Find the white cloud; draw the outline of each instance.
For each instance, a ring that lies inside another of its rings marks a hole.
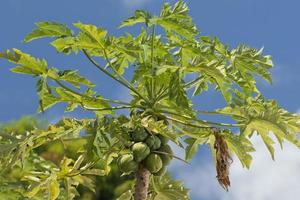
[[[218,200],[271,200],[296,200],[300,195],[300,183],[299,179],[300,175],[300,151],[294,146],[288,143],[284,144],[283,152],[278,145],[276,146],[275,163],[271,158],[265,146],[259,137],[255,136],[252,140],[256,148],[256,152],[253,155],[254,159],[250,170],[243,169],[236,157],[234,158],[234,162],[231,167],[231,171],[230,176],[232,185],[229,192],[224,192],[217,183],[215,176],[216,173],[213,164],[209,163],[208,164],[195,166],[198,163],[193,163],[193,166],[177,165],[176,163],[175,168],[171,167],[172,171],[176,171],[177,177],[181,178],[185,181],[187,186],[192,190],[192,195],[193,199]]]

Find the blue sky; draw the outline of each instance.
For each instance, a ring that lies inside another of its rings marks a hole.
[[[233,47],[241,42],[257,48],[265,46],[265,53],[272,55],[275,66],[272,71],[274,83],[270,86],[263,82],[258,83],[267,98],[274,98],[285,108],[292,112],[300,111],[300,95],[298,88],[300,84],[300,62],[299,53],[300,39],[299,12],[300,2],[296,0],[196,0],[187,0],[190,12],[202,34],[217,36],[225,43]],[[14,47],[19,48],[38,57],[45,57],[51,65],[64,68],[76,68],[98,85],[97,90],[106,96],[117,99],[124,98],[130,98],[126,94],[126,90],[120,88],[93,68],[82,56],[72,56],[68,57],[56,53],[54,49],[47,44],[48,40],[34,41],[30,45],[22,43],[23,37],[33,29],[35,22],[42,20],[54,20],[70,25],[74,22],[92,23],[105,28],[112,34],[121,34],[120,30],[115,29],[121,20],[131,15],[135,9],[143,8],[158,14],[163,1],[159,0],[88,0],[84,1],[76,0],[53,0],[49,1],[31,0],[7,0],[1,2],[0,13],[0,51]],[[176,162],[171,167],[177,177],[182,178],[192,190],[192,199],[218,200],[223,199],[243,199],[247,200],[280,199],[293,200],[296,195],[300,196],[300,192],[296,190],[300,185],[294,178],[300,172],[300,156],[293,147],[288,146],[284,149],[287,156],[279,153],[276,163],[269,162],[270,158],[265,153],[264,147],[254,137],[254,141],[258,146],[257,160],[250,171],[242,170],[237,161],[232,167],[237,170],[232,170],[233,186],[231,191],[227,194],[220,189],[216,182],[214,168],[207,156],[208,152],[205,148],[201,149],[198,156],[193,161],[193,167],[188,167]],[[27,76],[22,76],[11,73],[8,69],[13,66],[0,59],[0,122],[16,119],[25,114],[35,114],[37,107],[37,98],[35,90],[35,80]],[[223,105],[218,95],[214,93],[200,99],[195,99],[196,104],[205,103],[209,109],[215,105]],[[55,122],[63,113],[63,106],[57,106],[43,115]],[[284,174],[284,181],[273,177],[280,172]],[[78,116],[86,113],[76,112],[72,115]],[[251,195],[251,191],[255,192],[258,196]],[[266,181],[267,177],[275,181]],[[290,188],[285,188],[287,184]]]

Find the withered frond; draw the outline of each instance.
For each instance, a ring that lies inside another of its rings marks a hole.
[[[214,133],[215,139],[214,148],[216,151],[216,164],[217,178],[220,185],[227,191],[228,191],[228,187],[230,186],[229,171],[230,164],[232,163],[232,159],[229,153],[228,147],[227,144],[222,135],[220,135],[220,130],[216,129],[215,128]]]

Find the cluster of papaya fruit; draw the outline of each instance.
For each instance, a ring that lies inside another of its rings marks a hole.
[[[143,128],[139,128],[130,132],[130,140],[127,146],[129,151],[125,154],[121,155],[118,159],[118,165],[121,171],[125,173],[129,173],[137,170],[140,163],[149,170],[153,174],[158,176],[163,175],[166,171],[166,166],[169,164],[173,157],[173,153],[170,146],[168,144],[168,139],[162,135],[149,133]]]

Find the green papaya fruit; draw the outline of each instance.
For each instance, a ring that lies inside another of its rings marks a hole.
[[[163,166],[162,160],[161,159],[159,155],[154,153],[151,153],[144,161],[145,167],[152,173],[157,173]]]
[[[160,154],[160,156],[162,160],[164,166],[168,165],[172,159],[173,158],[172,154],[173,156],[173,152],[170,146],[168,145],[164,145],[162,146],[157,150],[164,153],[167,153],[165,154]]]
[[[153,135],[150,135],[146,140],[145,142],[148,146],[151,150],[153,145],[154,145],[155,141],[155,139]]]
[[[139,128],[137,129],[132,132],[131,133],[132,140],[136,142],[142,142],[148,137],[148,133],[143,129],[145,128]]]
[[[162,135],[158,135],[159,138],[161,142],[161,145],[167,145],[167,144],[169,141],[169,139]]]
[[[129,173],[132,172],[136,170],[138,165],[134,160],[134,156],[131,154],[125,154],[119,157],[117,162],[118,164],[119,169],[123,172],[125,173]]]
[[[132,147],[132,151],[134,156],[134,158],[136,162],[140,162],[146,158],[150,153],[150,148],[147,146],[148,145],[142,142],[137,142],[139,143],[135,143]]]
[[[146,143],[149,147],[151,150],[155,150],[159,148],[160,148],[161,144],[161,142],[158,136],[154,135],[149,136],[146,140]]]

